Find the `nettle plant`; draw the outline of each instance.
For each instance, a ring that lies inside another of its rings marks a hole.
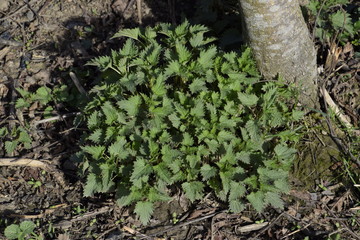
[[[135,204],[135,212],[143,223],[147,223],[153,212],[153,203],[160,201],[168,201],[175,190],[180,188],[191,202],[202,199],[211,190],[219,200],[228,203],[230,211],[241,212],[248,201],[259,212],[268,204],[282,209],[283,203],[279,195],[289,190],[288,175],[296,150],[291,146],[300,138],[294,123],[302,118],[303,112],[296,110],[294,100],[296,92],[289,87],[278,82],[261,81],[249,48],[245,48],[241,54],[234,52],[225,53],[210,43],[216,39],[206,36],[208,28],[186,22],[176,27],[166,24],[161,24],[153,28],[120,30],[114,37],[129,37],[122,48],[108,56],[97,57],[88,64],[96,66],[103,72],[102,79],[90,92],[91,100],[84,109],[84,113],[89,131],[85,134],[82,149],[77,155],[83,160],[83,171],[88,175],[83,195],[90,196],[96,193],[116,191],[117,203],[123,206]]]

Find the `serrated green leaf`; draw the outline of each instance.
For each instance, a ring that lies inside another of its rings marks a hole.
[[[119,52],[122,56],[132,56],[136,55],[137,51],[138,50],[136,45],[134,43],[132,39],[127,39],[125,43]]]
[[[107,125],[111,125],[114,121],[116,121],[118,117],[117,112],[117,111],[113,105],[108,101],[106,102],[105,102],[101,108],[106,118],[105,122]]]
[[[36,92],[31,97],[31,99],[35,101],[39,101],[42,104],[46,104],[53,99],[51,97],[51,92],[52,92],[50,88],[45,87],[41,87],[36,90]]]
[[[94,111],[88,118],[87,121],[87,125],[89,129],[93,129],[99,125],[100,123],[100,119],[98,115],[99,113],[98,111]]]
[[[83,194],[85,197],[89,197],[93,195],[93,194],[97,192],[100,186],[100,182],[99,184],[97,177],[94,173],[89,173],[91,174],[88,174],[86,183],[83,190]]]
[[[247,132],[252,140],[256,142],[260,140],[260,130],[258,125],[255,121],[251,120],[249,120],[245,125]]]
[[[32,94],[30,92],[18,87],[15,88],[17,91],[21,96],[21,97],[26,98],[30,96]]]
[[[147,62],[152,66],[156,66],[154,65],[158,64],[160,55],[162,51],[162,46],[156,43],[155,43],[151,45],[149,46],[151,46],[148,51],[145,57],[146,57]]]
[[[97,129],[93,131],[88,138],[91,141],[96,144],[102,143],[101,142],[101,141],[103,137],[103,130],[101,129]]]
[[[194,140],[193,138],[189,133],[185,132],[183,135],[183,137],[182,144],[186,146],[192,146],[194,144]]]
[[[256,95],[252,94],[248,94],[240,92],[238,94],[239,101],[240,100],[243,105],[251,107],[252,106],[256,105],[259,99]]]
[[[201,167],[200,171],[202,176],[203,176],[203,180],[206,181],[213,177],[217,175],[217,170],[216,168],[209,165],[209,164],[205,164]]]
[[[207,90],[206,84],[204,80],[199,78],[195,78],[197,79],[194,79],[192,83],[189,86],[190,91],[193,95],[194,94],[198,92],[202,92]]]
[[[105,133],[105,141],[109,141],[115,138],[116,138],[116,137],[119,133],[116,129],[115,127],[107,127]]]
[[[139,28],[134,28],[132,29],[123,29],[119,31],[115,34],[114,35],[111,39],[116,38],[123,37],[127,37],[137,40],[139,40],[140,30]]]
[[[125,159],[129,156],[129,152],[125,149],[127,141],[126,141],[125,137],[120,137],[118,140],[111,145],[109,146],[108,151],[110,155],[111,156],[115,156],[119,158],[120,159]]]
[[[190,201],[193,202],[196,200],[200,200],[203,196],[204,184],[201,182],[197,181],[194,181],[190,182],[186,182],[182,184],[182,187],[185,193],[185,194]]]
[[[190,38],[189,42],[192,47],[195,48],[203,46],[205,44],[204,39],[204,35],[203,37],[204,33],[202,32],[200,32],[198,33],[192,37]]]
[[[258,213],[262,212],[265,206],[265,202],[264,195],[262,192],[258,191],[259,192],[251,192],[248,196],[247,194],[247,198],[250,203]]]
[[[191,52],[187,49],[185,45],[181,44],[178,40],[175,45],[176,51],[178,55],[179,61],[179,62],[183,64],[189,61],[191,57]]]
[[[277,156],[281,159],[287,160],[288,159],[292,159],[297,151],[296,149],[287,147],[287,146],[282,144],[278,144],[274,149],[275,152]]]
[[[238,200],[245,195],[246,191],[246,189],[244,185],[238,182],[232,181],[230,183],[230,190],[229,197],[229,201],[236,200]]]
[[[190,114],[193,116],[197,117],[198,118],[203,118],[205,115],[204,108],[205,108],[204,104],[202,100],[198,99],[199,100],[196,100],[195,106],[190,110]]]
[[[163,74],[159,74],[154,85],[152,86],[152,90],[155,95],[159,96],[163,96],[165,95],[167,91],[165,83],[165,78]]]
[[[242,212],[245,208],[245,205],[239,200],[230,200],[229,203],[229,207],[230,211],[234,213],[238,213]]]
[[[216,153],[219,147],[219,143],[214,139],[205,139],[204,142],[208,145],[209,149],[212,153]]]
[[[105,150],[105,147],[103,146],[96,146],[86,145],[88,146],[84,146],[80,148],[85,152],[89,154],[96,160],[100,159],[102,156]]]
[[[290,187],[288,182],[287,179],[277,179],[279,180],[275,180],[274,183],[275,187],[279,189],[280,191],[284,193],[288,193],[290,191]]]
[[[305,113],[305,112],[297,110],[293,110],[292,113],[292,117],[294,121],[299,121],[304,117]]]
[[[180,61],[172,60],[174,61],[170,61],[170,62],[166,68],[165,71],[165,76],[168,77],[172,76],[173,75],[179,75],[181,72],[181,66],[179,62]]]
[[[143,176],[149,176],[149,175],[152,171],[152,167],[148,164],[146,163],[144,159],[140,158],[136,160],[134,164],[134,168],[130,178],[131,182],[134,182],[138,180]]]
[[[136,198],[136,196],[134,199],[134,193],[130,191],[130,189],[123,183],[119,183],[116,190],[116,203],[120,206],[122,207],[130,205]]]
[[[269,204],[275,208],[278,208],[282,210],[284,209],[284,201],[281,199],[279,194],[274,192],[267,192],[265,195],[265,201],[268,205]]]
[[[4,137],[9,133],[7,127],[3,127],[1,128],[0,129],[0,138],[3,138]]]
[[[106,192],[110,191],[113,186],[114,186],[114,182],[112,180],[112,175],[114,171],[114,167],[108,164],[102,164],[100,165],[101,173],[101,184],[102,182],[101,188],[101,192]]]
[[[112,67],[112,58],[109,56],[103,56],[95,58],[94,59],[86,63],[87,66],[95,66],[99,68],[99,70],[103,72]]]
[[[250,158],[251,154],[250,152],[242,151],[241,152],[237,152],[235,155],[235,157],[236,159],[241,161],[242,162],[247,163],[245,164],[250,164],[251,156]]]
[[[158,176],[158,177],[164,181],[168,184],[172,184],[173,183],[172,176],[171,172],[168,169],[165,163],[163,162],[153,167],[153,168],[155,172]]]
[[[224,202],[227,198],[227,196],[230,190],[230,186],[232,174],[231,171],[220,171],[220,174],[219,174],[221,181],[223,192],[223,196],[221,196],[221,198]]]
[[[343,29],[343,28],[352,35],[354,34],[354,29],[352,24],[351,24],[352,22],[350,14],[342,10],[338,10],[337,12],[330,15],[331,22],[333,26],[336,30]]]
[[[153,213],[153,203],[144,201],[140,201],[136,203],[134,211],[139,217],[140,220],[142,224],[147,225],[150,220],[151,217]]]
[[[5,144],[5,149],[7,153],[8,154],[12,154],[15,150],[18,145],[18,141],[14,140],[12,141],[6,141]]]
[[[217,48],[214,46],[213,46],[208,49],[204,51],[201,51],[200,54],[199,59],[198,57],[197,61],[204,69],[210,68],[213,64],[213,60],[215,56],[217,53]]]
[[[125,110],[129,116],[137,116],[138,112],[139,113],[141,102],[142,104],[142,99],[140,95],[133,95],[135,96],[131,96],[128,100],[122,100],[117,103],[119,107],[120,108]]]
[[[19,98],[19,100],[18,98],[15,104],[15,108],[17,109],[21,109],[25,108],[30,107],[30,103],[28,102],[23,98]]]
[[[221,143],[225,142],[226,141],[230,141],[235,138],[236,138],[234,134],[228,131],[223,130],[219,132],[218,135],[217,140]]]
[[[157,189],[153,187],[151,187],[148,194],[147,199],[151,202],[157,202],[161,201],[162,202],[171,200],[171,196],[170,198],[164,191],[160,191]]]

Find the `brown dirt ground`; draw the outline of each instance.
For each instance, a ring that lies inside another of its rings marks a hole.
[[[70,71],[75,72],[85,87],[90,84],[85,78],[93,73],[84,64],[93,57],[109,53],[111,48],[116,48],[120,42],[109,39],[118,29],[139,26],[138,8],[135,1],[115,0],[57,0],[0,0],[0,126],[21,126],[25,124],[25,119],[32,126],[31,135],[34,141],[30,150],[19,148],[13,156],[6,156],[1,142],[0,147],[0,186],[0,239],[5,239],[3,232],[6,225],[26,219],[37,223],[36,233],[46,239],[112,239],[210,239],[214,240],[227,239],[307,239],[326,239],[330,236],[334,237],[340,232],[342,239],[360,239],[360,228],[358,198],[347,185],[331,181],[321,180],[321,175],[316,175],[317,186],[307,190],[300,190],[304,183],[294,182],[295,187],[289,195],[284,197],[287,203],[286,210],[280,211],[268,208],[263,214],[257,214],[249,208],[241,214],[231,214],[225,211],[226,207],[216,201],[211,194],[195,205],[190,205],[180,193],[169,203],[159,205],[149,226],[142,226],[130,209],[119,208],[114,202],[112,195],[100,195],[90,198],[82,198],[82,183],[77,174],[77,165],[69,158],[77,149],[78,136],[83,131],[73,126],[71,117],[59,121],[42,123],[36,126],[32,125],[43,118],[35,104],[25,111],[15,110],[13,103],[18,97],[15,87],[21,87],[30,91],[40,86],[52,87],[61,84],[71,84]],[[333,61],[325,66],[327,73],[334,73],[339,64],[345,65],[336,75],[327,79],[326,86],[335,100],[350,118],[351,123],[359,128],[359,60],[354,58],[354,49],[349,45],[329,55],[324,49],[324,55],[333,57]],[[153,25],[160,21],[179,23],[182,11],[190,15],[194,10],[192,1],[177,2],[148,0],[140,5],[142,25]],[[56,108],[53,112],[55,116],[74,112],[75,110],[61,104],[56,104]],[[335,160],[332,164],[332,170],[341,169],[341,163]],[[346,82],[339,81],[341,74],[350,76]],[[36,187],[28,182],[41,182],[41,186]],[[10,157],[22,158],[16,160]],[[330,47],[321,45],[325,49]]]

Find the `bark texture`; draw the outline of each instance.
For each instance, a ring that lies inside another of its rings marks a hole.
[[[248,41],[254,53],[259,69],[265,78],[271,79],[278,75],[282,76],[288,83],[294,83],[301,89],[301,103],[310,107],[314,107],[317,102],[317,81],[316,52],[300,8],[298,0],[240,0],[240,4],[245,26],[244,26]]]

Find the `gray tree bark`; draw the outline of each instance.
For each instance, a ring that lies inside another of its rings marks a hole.
[[[300,102],[309,107],[313,107],[317,105],[317,80],[316,51],[305,22],[303,18],[298,0],[239,0],[241,8],[245,31],[247,39],[252,49],[260,71],[266,79],[271,79],[278,75],[285,79],[289,83],[295,83],[301,92]]]

